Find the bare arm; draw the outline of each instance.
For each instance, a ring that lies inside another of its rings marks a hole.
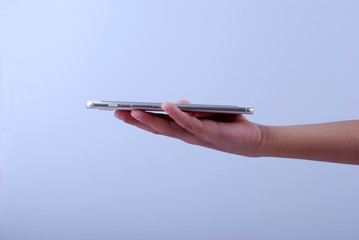
[[[150,132],[180,139],[186,142],[235,154],[254,157],[267,156],[305,159],[352,164],[359,164],[359,120],[308,125],[288,126],[282,126],[278,127],[258,125],[249,121],[242,115],[222,115],[206,116],[187,113],[181,111],[173,103],[165,103],[161,106],[169,115],[155,114],[148,113],[139,110],[127,111],[116,111],[114,116],[128,123]],[[180,101],[180,103],[188,103],[185,101]]]
[[[317,160],[322,161],[353,164],[359,164],[359,120],[355,120],[353,121],[347,121],[327,123],[306,125],[288,126],[275,127],[269,126],[262,126],[263,137],[260,155],[265,156],[284,157]]]

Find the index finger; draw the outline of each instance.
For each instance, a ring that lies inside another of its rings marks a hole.
[[[186,114],[190,115],[190,116],[198,118],[205,117],[209,117],[215,115],[214,113],[198,112],[186,112]],[[180,100],[176,103],[181,104],[190,104],[192,103],[186,100]]]
[[[196,135],[201,133],[203,128],[203,123],[198,119],[194,117],[193,117],[186,113],[182,111],[174,104],[169,102],[166,102],[161,105],[162,109],[166,111],[169,116],[179,125],[183,128],[192,133]]]

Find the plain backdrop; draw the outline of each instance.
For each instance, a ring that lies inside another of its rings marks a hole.
[[[0,201],[0,239],[4,240],[195,239],[359,239],[359,166],[290,159],[242,157],[186,144],[178,140],[150,134],[114,119],[113,112],[86,110],[86,100],[165,101],[189,100],[195,103],[251,105],[257,110],[248,120],[267,125],[289,125],[358,119],[359,61],[359,1],[304,0],[278,1],[209,1],[187,0],[176,1],[46,0],[0,0],[0,168],[1,172]]]

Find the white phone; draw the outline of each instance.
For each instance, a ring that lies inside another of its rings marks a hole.
[[[108,111],[119,110],[130,110],[137,109],[147,111],[164,111],[161,107],[162,103],[140,102],[134,102],[112,101],[87,101],[86,106],[89,109],[110,110]],[[174,104],[183,111],[195,112],[199,112],[231,114],[253,114],[254,110],[253,107],[242,106],[230,105],[219,105],[197,104]]]

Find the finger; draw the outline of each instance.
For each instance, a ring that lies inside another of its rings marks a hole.
[[[189,115],[182,111],[175,105],[172,103],[166,102],[161,105],[161,108],[167,112],[167,113],[177,124],[191,133],[195,135],[197,135],[201,133],[203,128],[203,124],[200,120]]]
[[[178,138],[182,140],[190,143],[193,142],[193,134],[192,134],[184,129],[174,121],[172,119],[166,118],[162,116],[159,116],[159,114],[148,113],[143,111],[137,110],[132,110],[131,112],[131,116],[141,123],[146,125],[157,132],[161,134],[166,136]]]
[[[187,114],[193,117],[201,118],[202,117],[207,117],[215,115],[213,113],[199,112],[184,112]],[[176,103],[181,104],[189,104],[192,103],[186,100],[180,100]]]
[[[206,118],[211,117],[217,114],[213,113],[201,112],[193,112],[190,114],[192,117],[199,118]]]
[[[149,126],[137,120],[131,116],[131,112],[129,111],[120,110],[116,110],[114,114],[116,118],[117,118],[129,124],[137,127],[146,131],[147,131],[151,132],[155,134],[159,134],[159,132],[158,132]]]
[[[192,103],[186,100],[180,100],[176,103],[181,104],[189,104]]]
[[[176,103],[181,104],[189,104],[192,103],[186,100],[180,100]],[[194,112],[187,112],[185,113],[191,116],[194,116],[198,113]]]

